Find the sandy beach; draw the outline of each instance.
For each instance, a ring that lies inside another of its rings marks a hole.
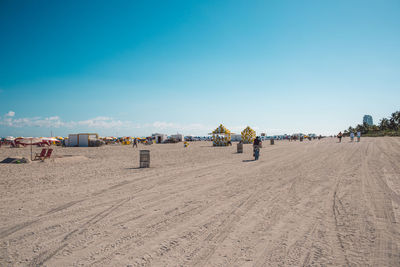
[[[384,137],[379,138],[362,138],[360,143],[350,143],[347,137],[341,144],[332,138],[300,142],[278,141],[272,146],[265,142],[259,161],[252,161],[251,145],[244,145],[244,154],[237,154],[235,144],[231,147],[212,147],[211,142],[195,142],[185,149],[182,144],[139,145],[139,149],[151,149],[151,168],[139,169],[139,150],[128,146],[110,145],[97,148],[55,148],[54,159],[43,162],[34,162],[26,164],[0,164],[0,266],[264,266],[400,266],[400,138]],[[30,148],[15,149],[0,147],[0,158],[30,156]]]

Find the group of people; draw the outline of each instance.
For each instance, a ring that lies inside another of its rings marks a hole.
[[[358,130],[356,134],[357,136],[357,142],[360,142],[361,134],[360,130],[359,132]],[[356,133],[352,132],[350,134],[350,141],[353,142],[354,140],[355,134]],[[339,132],[339,134],[337,136],[339,140],[339,144],[341,141],[343,136],[342,132]]]

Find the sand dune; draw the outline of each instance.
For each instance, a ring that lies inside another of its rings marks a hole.
[[[212,147],[210,142],[198,142],[185,149],[182,143],[139,147],[151,150],[151,169],[139,169],[139,151],[129,146],[107,146],[99,148],[56,148],[54,154],[80,156],[69,160],[56,160],[26,164],[0,164],[0,266],[130,266],[142,265],[161,266],[306,266],[311,265],[400,266],[400,138],[363,138],[361,143],[338,142],[330,138],[319,141],[290,142],[281,141],[272,146],[264,144],[259,162],[251,161],[251,145],[245,145],[244,154],[235,154],[235,147]],[[30,156],[29,148],[15,149],[1,147],[0,158]]]

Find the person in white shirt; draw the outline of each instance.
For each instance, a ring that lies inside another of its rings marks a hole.
[[[351,132],[350,134],[350,138],[351,142],[353,142],[355,134],[354,136],[354,132]]]

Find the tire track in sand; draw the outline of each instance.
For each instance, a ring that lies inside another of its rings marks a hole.
[[[126,198],[121,200],[120,200],[114,205],[110,207],[105,209],[101,212],[97,214],[83,224],[78,228],[70,232],[60,241],[60,245],[53,249],[47,250],[41,253],[37,256],[30,262],[29,266],[38,266],[42,265],[53,257],[58,253],[69,245],[68,241],[73,238],[78,236],[85,232],[87,228],[95,224],[105,218],[117,209],[130,200],[130,198]]]

